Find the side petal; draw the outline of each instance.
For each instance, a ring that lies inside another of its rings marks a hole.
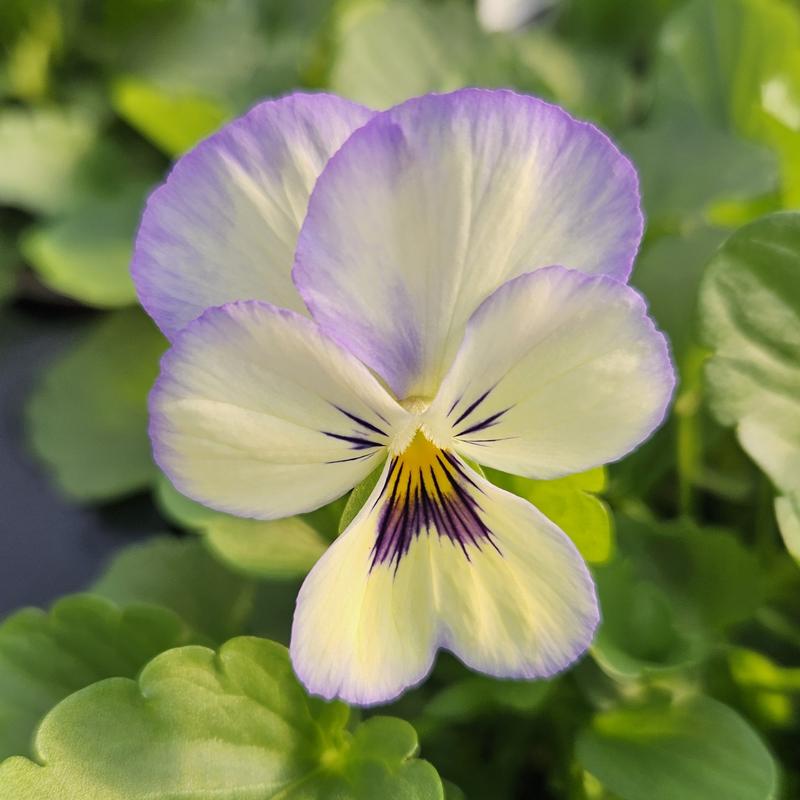
[[[392,437],[409,417],[360,362],[324,335],[312,321],[293,312],[251,300],[208,310],[184,329],[162,360],[161,372],[150,397],[150,432],[156,461],[180,492],[211,507],[242,516],[271,519],[311,510],[337,498],[378,466]]]
[[[464,90],[447,95],[427,95],[377,115],[347,141],[323,171],[313,192],[298,243],[293,278],[314,318],[385,379],[400,398],[409,395],[433,396],[461,340],[466,321],[481,301],[509,278],[542,266],[561,263],[591,274],[608,274],[623,280],[628,276],[642,232],[637,176],[629,161],[594,126],[576,121],[556,106],[508,91]]]
[[[585,470],[620,458],[648,437],[664,418],[675,380],[666,340],[647,316],[644,300],[632,288],[605,277],[592,277],[573,270],[552,267],[515,278],[492,294],[471,317],[461,347],[428,413],[427,424],[435,440],[482,464],[520,475],[548,479]]]
[[[499,677],[532,678],[549,676],[567,667],[589,647],[599,616],[593,584],[585,564],[567,536],[526,501],[491,485],[451,454],[442,455],[445,466],[433,466],[439,491],[432,490],[427,471],[415,474],[414,459],[407,460],[403,471],[396,457],[388,462],[376,489],[352,524],[313,568],[299,592],[290,648],[292,660],[299,678],[311,693],[364,705],[388,702],[427,676],[439,646],[450,650],[471,668]]]
[[[373,112],[336,96],[297,94],[261,103],[178,160],[165,183],[150,196],[137,237],[131,271],[142,304],[169,339],[206,308],[241,299],[259,299],[299,311],[306,311],[289,277],[295,245],[312,187],[328,159],[354,130],[362,125]]]

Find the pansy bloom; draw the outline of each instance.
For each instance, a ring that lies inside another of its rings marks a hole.
[[[147,205],[136,244],[133,271],[141,302],[172,343],[149,401],[155,460],[181,492],[209,506],[239,515],[271,520],[308,511],[333,501],[383,465],[379,479],[362,509],[306,577],[297,601],[290,651],[296,672],[311,693],[361,704],[385,702],[425,677],[439,648],[447,648],[474,669],[498,676],[534,678],[561,671],[589,647],[599,616],[591,575],[570,539],[530,503],[492,485],[472,463],[538,479],[557,478],[618,459],[642,442],[662,420],[675,382],[666,343],[647,316],[645,303],[626,283],[642,232],[637,180],[633,167],[601,132],[545,102],[506,91],[466,90],[414,99],[379,114],[328,95],[297,95],[261,104],[180,159]]]

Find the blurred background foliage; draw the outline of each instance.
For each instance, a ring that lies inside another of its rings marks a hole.
[[[653,315],[670,336],[680,379],[672,415],[657,436],[620,464],[558,481],[539,482],[492,474],[494,480],[537,504],[570,534],[595,571],[605,620],[590,655],[567,674],[545,683],[489,681],[442,655],[431,679],[387,709],[416,728],[424,757],[471,798],[566,798],[576,800],[759,800],[800,797],[800,415],[800,6],[784,0],[480,0],[295,0],[3,0],[0,9],[0,335],[4,440],[3,611],[87,588],[93,593],[64,598],[49,612],[20,610],[0,625],[0,757],[29,754],[32,732],[43,715],[65,696],[106,677],[134,677],[152,656],[181,643],[217,644],[249,632],[286,643],[297,585],[338,530],[345,501],[293,520],[266,523],[232,518],[183,499],[157,471],[150,458],[145,401],[166,343],[138,306],[127,266],[144,199],[179,154],[260,99],[298,89],[329,90],[380,109],[418,94],[470,85],[511,87],[552,100],[607,130],[633,158],[640,172],[648,228],[632,281],[647,296]]]

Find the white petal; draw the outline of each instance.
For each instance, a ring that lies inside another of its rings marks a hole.
[[[260,104],[179,159],[166,182],[149,199],[136,240],[132,272],[142,304],[169,339],[206,308],[241,299],[257,299],[300,311],[306,311],[291,281],[290,273],[297,235],[305,215],[309,195],[325,163],[349,135],[373,114],[369,110],[334,96],[297,94]]]
[[[478,0],[476,11],[481,26],[486,30],[492,32],[501,32],[512,31],[522,26],[537,14],[556,4],[557,0]]]
[[[375,116],[351,136],[323,171],[313,192],[298,242],[294,279],[314,318],[389,383],[399,397],[414,395],[433,396],[461,340],[466,321],[483,299],[507,279],[539,267],[560,264],[590,273],[626,278],[637,249],[642,225],[636,175],[632,167],[603,134],[590,125],[577,122],[556,106],[506,91],[464,90],[448,95],[427,95]]]
[[[376,489],[352,524],[313,568],[299,593],[290,649],[296,673],[311,693],[359,704],[385,703],[426,677],[438,647],[448,648],[470,667],[496,676],[526,678],[548,676],[570,665],[589,645],[599,618],[593,585],[583,561],[568,538],[529,503],[491,485],[456,459],[443,458],[449,467],[434,467],[444,494],[438,521],[426,525],[422,499],[410,502],[403,515],[403,486],[415,486],[413,458],[400,473],[403,456],[388,463]],[[458,483],[462,496],[448,489],[446,481]],[[467,496],[476,516],[465,522],[467,511]]]
[[[184,329],[162,361],[161,374],[150,397],[151,433],[157,463],[181,492],[209,506],[238,515],[269,519],[311,510],[340,496],[378,466],[391,439],[409,417],[360,362],[321,333],[313,322],[293,312],[255,301],[235,303],[208,311]]]
[[[516,278],[496,291],[470,319],[464,341],[427,417],[427,424],[436,442],[453,448],[472,460],[512,473],[547,479],[578,472],[618,459],[642,442],[662,421],[674,386],[674,375],[665,338],[653,326],[641,297],[633,289],[606,277],[588,276],[576,271],[553,267]]]

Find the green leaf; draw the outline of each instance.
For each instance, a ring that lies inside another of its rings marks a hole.
[[[234,800],[280,798],[367,800],[384,797],[400,800],[444,800],[443,785],[431,765],[414,757],[418,747],[415,731],[403,720],[375,717],[348,732],[348,707],[325,704],[307,696],[294,677],[285,647],[265,640],[244,637],[227,642],[218,653],[197,646],[167,651],[146,666],[137,683],[123,678],[100,682],[68,698],[48,715],[39,730],[35,747],[42,766],[19,757],[0,765],[0,792],[17,800],[163,800],[180,797],[186,800]]]
[[[429,701],[424,710],[424,716],[427,721],[433,720],[450,724],[467,721],[483,715],[490,715],[505,711],[517,714],[530,714],[539,710],[547,698],[553,683],[543,680],[528,681],[522,680],[500,680],[478,675],[471,675],[448,686],[440,691]]]
[[[632,281],[648,300],[651,314],[660,328],[668,334],[673,352],[680,367],[692,341],[697,313],[697,299],[700,283],[707,263],[725,237],[725,233],[720,229],[702,226],[681,235],[667,236],[659,238],[647,247],[638,259]]]
[[[444,795],[445,800],[466,800],[466,797],[463,791],[456,785],[448,781],[443,781]]]
[[[116,113],[168,155],[179,155],[231,118],[266,97],[279,95],[309,84],[309,74],[320,51],[315,37],[330,14],[330,0],[297,0],[289,4],[272,0],[175,0],[171,3],[140,1],[144,8],[136,9],[132,3],[110,0],[114,8],[81,23],[82,48],[104,63],[111,74],[111,103]],[[313,86],[322,86],[324,74],[310,79]]]
[[[672,14],[662,31],[656,72],[658,79],[656,111],[661,118],[679,115],[683,110],[704,117],[712,123],[730,127],[745,136],[768,145],[776,151],[781,161],[784,202],[789,208],[800,203],[800,12],[782,0],[694,0]]]
[[[256,583],[252,609],[246,633],[289,645],[297,596],[302,584],[302,578],[293,580],[263,580]]]
[[[603,563],[609,559],[613,551],[613,526],[609,508],[595,495],[606,488],[606,471],[602,467],[551,481],[540,481],[501,473],[495,470],[487,470],[487,476],[495,484],[528,500],[570,536],[583,557],[590,563]]]
[[[336,538],[339,532],[339,526],[350,495],[346,494],[336,500],[313,511],[305,513],[299,516],[314,528],[328,544]]]
[[[795,728],[800,710],[800,668],[782,666],[767,656],[757,651],[737,647],[730,650],[728,654],[728,662],[731,677],[740,690],[740,699],[751,717],[765,728]]]
[[[155,487],[155,499],[159,508],[166,518],[182,527],[192,530],[201,530],[219,517],[226,515],[192,500],[179,492],[164,474],[160,472]]]
[[[252,608],[254,587],[252,583],[231,572],[208,553],[202,542],[195,539],[179,539],[163,536],[130,546],[117,555],[91,588],[92,592],[122,605],[134,603],[149,603],[171,609],[196,631],[216,643],[243,632]]]
[[[740,444],[783,492],[800,489],[800,211],[769,215],[741,229],[729,238],[709,264],[701,289],[700,302],[701,333],[705,342],[714,352],[706,368],[707,391],[712,410],[723,425],[735,425]]]
[[[775,510],[779,528],[788,551],[794,559],[800,562],[800,491],[787,496],[775,498]]]
[[[350,524],[364,505],[377,484],[383,469],[383,465],[377,468],[354,488],[348,497],[347,502],[342,512],[338,527],[338,533],[341,534]]]
[[[740,685],[781,692],[800,693],[800,667],[782,667],[763,654],[756,651],[742,648],[734,648],[727,654],[733,679]]]
[[[97,135],[97,126],[92,117],[76,109],[54,109],[4,109],[0,115],[0,150],[3,166],[0,176],[0,204],[18,207],[34,213],[51,214],[68,207],[80,182],[80,164],[94,145]]]
[[[777,161],[769,149],[743,139],[719,126],[691,117],[670,118],[633,131],[622,137],[621,143],[638,168],[644,202],[649,224],[677,228],[687,220],[704,220],[714,204],[720,201],[747,200],[768,193],[778,187]]]
[[[105,599],[88,595],[76,595],[61,599],[47,612],[31,608],[17,612],[0,624],[0,761],[12,755],[29,755],[34,730],[45,713],[70,694],[107,677],[134,677],[149,660],[163,651],[189,642],[189,631],[183,622],[169,610],[141,605],[120,608]]]
[[[591,650],[595,660],[607,674],[621,681],[671,674],[699,662],[720,639],[721,632],[735,624],[752,618],[765,602],[767,583],[757,558],[728,531],[697,527],[688,521],[669,523],[637,521],[622,515],[617,517],[619,550],[626,556],[594,570],[603,620]]]
[[[558,30],[584,47],[588,45],[605,47],[616,53],[621,51],[636,56],[649,52],[652,40],[658,31],[666,14],[673,8],[683,5],[685,0],[638,0],[634,4],[627,0],[572,0],[561,7],[557,23]]]
[[[624,515],[617,517],[619,550],[626,555],[594,570],[602,614],[602,621],[592,649],[595,660],[610,676],[624,680],[675,672],[701,660],[720,639],[720,634],[731,626],[752,618],[766,601],[767,582],[757,558],[729,532],[719,529],[699,527],[686,520],[669,523],[634,520]]]
[[[544,27],[536,26],[496,41],[509,49],[512,59],[509,76],[513,75],[513,85],[520,90],[552,100],[578,116],[595,121],[612,128],[624,126],[631,116],[635,89],[633,78],[626,65],[618,56],[583,48],[576,48],[549,33]]]
[[[52,61],[60,49],[62,34],[62,23],[59,9],[55,3],[29,0],[23,29],[18,31],[13,45],[7,48],[5,69],[9,93],[17,98],[30,102],[40,101],[46,94],[49,81],[49,69]]]
[[[212,101],[217,101],[224,110],[242,110],[242,106],[259,98],[261,93],[251,91],[253,76],[269,57],[267,42],[259,28],[259,3],[248,0],[197,0],[186,4],[158,27],[157,36],[148,26],[132,35],[124,36],[108,55],[117,74],[127,80],[137,78],[139,87],[160,88],[166,92],[166,97],[204,99],[209,103],[199,117],[210,114]],[[197,122],[198,110],[192,109],[193,123]],[[169,116],[178,121],[171,110]]]
[[[0,230],[0,305],[9,298],[13,296],[17,285],[20,263],[18,255],[10,237]]]
[[[728,707],[712,699],[700,696],[688,700],[616,709],[598,714],[590,727],[578,735],[576,754],[580,764],[621,800],[709,800],[714,797],[729,800],[768,800],[777,797],[778,777],[776,764],[756,734],[743,719]]]
[[[118,51],[145,34],[161,33],[183,18],[193,6],[198,4],[198,0],[173,0],[166,4],[159,0],[104,0],[101,13],[92,13],[91,9],[70,8],[70,4],[63,4],[71,13],[70,18],[74,29],[70,31],[75,41],[70,44],[85,57],[93,61],[102,61],[104,52],[107,56],[120,55]]]
[[[378,0],[374,2],[354,3],[344,9],[338,20],[337,53],[331,69],[330,83],[333,91],[372,107],[385,108],[408,98],[432,91],[449,91],[467,84],[489,85],[503,82],[504,75],[493,41],[479,30],[472,10],[452,2],[437,6],[427,6],[413,0],[404,2]]]
[[[472,10],[454,1],[428,5],[414,0],[358,0],[345,5],[337,20],[336,51],[330,78],[334,91],[373,107],[384,107],[430,91],[449,91],[466,85],[489,86],[509,86],[555,100],[574,113],[610,124],[622,124],[630,114],[633,94],[633,80],[622,60],[605,53],[575,49],[539,28],[508,36],[490,36],[479,28]]]
[[[135,126],[147,119],[147,136],[157,130],[165,137],[164,146],[176,147],[171,130],[153,115],[160,106],[178,130],[209,124],[214,116],[243,112],[254,102],[308,85],[323,86],[327,64],[320,63],[318,35],[331,14],[331,0],[218,0],[175,0],[169,3],[144,1],[148,12],[159,11],[162,19],[143,24],[144,14],[131,9],[132,3],[112,0],[122,10],[114,36],[104,28],[89,29],[83,39],[84,47],[96,53],[123,82],[136,81],[136,95],[127,99],[137,105],[122,112],[125,118],[129,110],[136,118]],[[185,109],[191,120],[182,120],[171,107],[162,104],[171,97]],[[315,68],[319,75],[309,76]]]
[[[155,476],[147,433],[146,397],[157,375],[159,357],[166,344],[157,329],[140,310],[132,309],[113,313],[96,324],[81,341],[49,367],[31,398],[27,411],[28,431],[35,452],[49,468],[61,490],[79,501],[105,500],[144,488]]]
[[[102,308],[108,308],[129,305],[135,302],[136,295],[129,271],[134,236],[144,204],[146,191],[138,186],[124,188],[118,195],[110,198],[96,196],[90,201],[81,203],[73,210],[54,220],[41,223],[26,230],[21,241],[22,254],[38,273],[43,282],[52,289],[86,304]]]
[[[206,541],[211,551],[228,566],[249,575],[262,578],[282,578],[306,575],[327,548],[328,542],[311,526],[298,516],[267,522],[227,516],[217,520],[204,529]]]
[[[612,677],[623,681],[677,671],[698,661],[704,654],[703,642],[689,635],[678,626],[674,609],[668,596],[661,587],[639,575],[631,561],[618,559],[595,570],[594,574],[601,608],[601,623],[591,649],[592,656],[601,668]]]
[[[117,79],[112,88],[111,103],[118,115],[169,156],[177,156],[187,151],[199,141],[215,131],[232,116],[232,110],[226,107],[221,101],[190,92],[166,89],[134,77]]]
[[[635,562],[637,572],[647,583],[661,587],[669,596],[673,609],[683,625],[694,631],[709,632],[722,630],[752,617],[765,602],[767,590],[766,578],[756,556],[730,532],[723,529],[700,527],[686,520],[667,523],[641,522],[622,516],[618,520],[618,532],[621,545]]]
[[[663,426],[654,433],[652,437],[622,460],[607,466],[610,479],[610,492],[617,502],[638,504],[649,501],[659,490],[665,478],[672,480],[671,472],[674,468],[675,460],[675,428],[673,420],[668,418]]]
[[[300,516],[270,521],[241,518],[212,510],[190,500],[179,493],[164,476],[160,476],[157,486],[157,500],[164,513],[175,522],[202,534],[210,550],[222,561],[233,569],[254,577],[269,578],[284,578],[306,575],[328,546],[328,541]]]

